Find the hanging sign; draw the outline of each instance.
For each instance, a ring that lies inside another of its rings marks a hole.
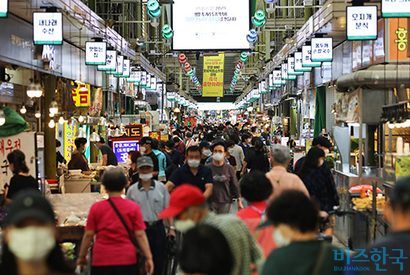
[[[141,77],[140,86],[144,88],[146,87],[147,79],[147,74],[144,70],[141,74]]]
[[[409,36],[409,28],[408,24],[409,20],[408,18],[389,18],[388,21],[388,40],[387,44],[388,46],[388,50],[386,49],[387,56],[389,61],[410,61],[410,56],[409,58],[408,52],[409,42],[408,44]]]
[[[223,97],[223,89],[224,67],[224,53],[222,52],[215,56],[204,56],[203,73],[203,86],[202,84],[203,89],[202,96],[205,97]]]
[[[267,82],[266,80],[262,80],[261,85],[261,89],[260,93],[262,94],[266,94],[268,91]]]
[[[311,46],[312,54],[311,59],[314,63],[319,61],[324,62],[331,62],[333,59],[333,39],[331,38],[312,38],[311,41]]]
[[[282,84],[281,70],[274,70],[273,73],[273,85],[276,87],[280,87]]]
[[[0,0],[0,17],[7,17],[8,11],[8,0]]]
[[[98,65],[97,69],[101,71],[115,71],[116,69],[117,52],[114,50],[107,50],[106,53],[106,64],[104,65]]]
[[[57,45],[61,45],[63,40],[63,24],[62,13],[58,12],[33,12],[33,39],[35,45],[48,45],[52,44]]]
[[[377,6],[347,6],[347,36],[348,40],[373,40],[377,38]]]
[[[155,76],[151,76],[150,87],[149,89],[152,90],[156,90],[157,88],[157,80]]]
[[[133,83],[137,82],[138,72],[139,71],[135,71],[131,70],[130,73],[130,75],[128,79],[127,78],[127,82],[135,82]]]
[[[283,63],[282,65],[281,63],[281,76],[282,80],[287,80],[288,78],[288,67],[287,63]]]
[[[155,131],[153,132],[149,132],[149,136],[150,138],[158,140],[158,141],[161,140],[161,132],[159,131]]]
[[[382,17],[410,17],[410,1],[406,0],[382,0],[381,3],[381,9]]]
[[[87,41],[85,47],[86,45],[85,54],[85,64],[88,65],[105,65],[106,63],[106,57],[107,53],[106,48],[106,42],[93,42]]]
[[[71,159],[71,155],[75,148],[74,147],[74,143],[76,130],[77,126],[75,125],[71,125],[67,123],[64,123],[64,157],[68,163]]]
[[[123,63],[123,72],[121,76],[121,77],[125,77],[126,78],[130,77],[130,61],[129,59],[125,59]]]
[[[295,72],[295,57],[289,57],[288,60],[288,75],[303,75],[303,72]]]
[[[303,61],[302,52],[295,52],[295,64],[294,71],[297,72],[308,72],[312,70],[312,67],[303,67]]]
[[[303,46],[302,49],[302,67],[321,67],[321,62],[312,62],[311,57],[311,46]]]
[[[115,71],[109,71],[105,72],[108,74],[112,74],[118,77],[121,76],[122,76],[123,72],[124,62],[124,56],[120,55],[117,55],[116,63],[116,67]]]
[[[152,76],[151,75],[147,73],[146,78],[146,84],[145,86],[147,90],[150,90],[151,86],[151,80]]]
[[[90,101],[91,103],[90,96],[90,85],[88,84],[82,83],[78,83],[78,85],[76,89],[73,88],[72,91],[73,100],[75,104],[76,107],[86,107],[90,106]]]
[[[274,76],[273,72],[269,74],[269,87],[271,90],[274,85],[274,80],[273,82]]]

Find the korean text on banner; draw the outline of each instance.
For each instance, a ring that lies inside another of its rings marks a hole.
[[[70,125],[66,123],[64,123],[64,157],[67,161],[68,163],[71,159],[71,155],[75,148],[74,147],[74,143],[76,130],[76,126],[74,125]]]
[[[91,100],[90,99],[90,86],[89,84],[79,83],[76,89],[73,88],[72,90],[73,100],[75,104],[76,107],[89,107],[90,105]]]
[[[389,61],[409,61],[410,59],[409,55],[408,42],[408,33],[409,29],[408,24],[408,18],[388,18],[389,30],[389,35],[388,39],[389,51]]]
[[[18,149],[24,152],[25,156],[25,160],[27,165],[29,169],[29,174],[36,178],[36,156],[35,152],[36,148],[36,140],[34,132],[23,132],[14,136],[4,137],[0,137],[0,164],[1,168],[0,179],[0,188],[3,188],[4,183],[9,183],[11,178],[13,174],[9,168],[9,164],[7,160],[7,155],[14,150]]]
[[[202,97],[223,97],[223,93],[224,63],[224,54],[223,52],[216,56],[204,56],[203,75],[203,90]]]

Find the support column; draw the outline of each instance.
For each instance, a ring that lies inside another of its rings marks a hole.
[[[297,116],[297,109],[295,109],[291,107],[295,104],[295,100],[292,100],[290,104],[290,136],[294,135],[295,136],[296,136]]]
[[[42,116],[44,119],[45,152],[45,177],[48,179],[57,179],[56,170],[56,138],[55,127],[53,128],[48,127],[50,119],[49,112],[49,107],[51,102],[55,96],[55,92],[57,81],[56,77],[52,75],[48,75],[45,77],[44,88],[44,105],[42,109]],[[56,116],[54,119],[56,120]]]

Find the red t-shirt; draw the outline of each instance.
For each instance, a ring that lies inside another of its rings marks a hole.
[[[96,239],[93,249],[92,266],[125,265],[132,265],[137,262],[136,255],[136,251],[133,244],[130,239],[128,234],[121,221],[108,201],[104,200],[93,204],[90,209],[85,230],[95,230],[96,234]],[[130,230],[145,230],[146,228],[139,206],[135,202],[117,197],[111,197],[112,201],[122,216]]]

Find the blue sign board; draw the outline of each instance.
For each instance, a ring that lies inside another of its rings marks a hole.
[[[119,163],[124,163],[128,157],[128,152],[133,151],[138,151],[138,141],[136,140],[126,140],[122,141],[118,140],[113,140],[112,142],[113,146],[113,150],[116,156]]]

